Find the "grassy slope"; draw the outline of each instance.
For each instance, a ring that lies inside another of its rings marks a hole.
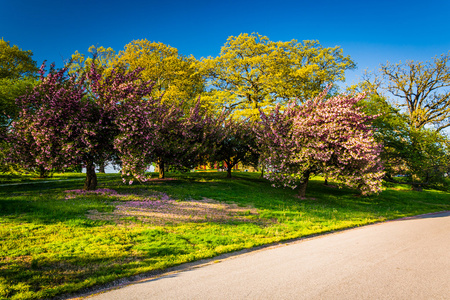
[[[264,244],[401,217],[450,209],[450,194],[438,191],[413,192],[396,186],[387,189],[378,196],[358,197],[353,190],[324,187],[321,180],[312,180],[307,193],[310,199],[302,200],[295,197],[296,192],[289,189],[276,189],[253,173],[235,173],[235,179],[227,180],[224,173],[191,173],[183,175],[168,174],[178,180],[153,181],[145,185],[124,186],[118,176],[100,176],[100,188],[108,188],[129,196],[119,198],[115,195],[103,194],[76,195],[69,199],[64,191],[82,187],[83,181],[70,181],[5,187],[0,187],[0,298],[27,299],[51,297],[108,282],[119,278],[159,269],[232,251]],[[165,193],[182,204],[188,201],[206,198],[257,208],[258,213],[241,213],[240,219],[230,218],[224,221],[212,220],[206,213],[203,220],[168,223],[163,226],[153,225],[133,216],[117,219],[90,220],[87,216],[92,211],[109,216],[117,212],[116,204],[128,201],[141,201],[156,193]]]

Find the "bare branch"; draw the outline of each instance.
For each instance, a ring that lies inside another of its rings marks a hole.
[[[403,99],[404,103],[402,105],[407,107],[409,116],[413,125],[417,128],[421,128],[427,125],[431,125],[442,122],[447,122],[447,124],[443,124],[437,129],[438,131],[450,126],[449,122],[450,118],[450,91],[446,88],[450,87],[450,51],[449,54],[434,58],[433,62],[419,62],[409,61],[403,64],[399,63],[394,65],[387,63],[381,66],[382,75],[387,82],[386,89],[389,92],[396,98]]]

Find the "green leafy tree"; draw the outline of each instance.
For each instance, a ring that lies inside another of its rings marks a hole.
[[[0,42],[0,127],[1,125],[0,131],[5,130],[17,114],[17,107],[15,103],[15,99],[26,92],[36,81],[38,69],[35,62],[32,58],[33,53],[29,50],[25,51],[15,45],[11,47],[10,43],[1,39]]]
[[[139,68],[143,68],[142,73],[143,80],[151,80],[155,83],[152,95],[155,98],[160,98],[164,93],[163,101],[175,104],[183,104],[188,107],[194,106],[199,95],[203,92],[204,88],[203,78],[197,69],[198,62],[193,56],[187,57],[180,55],[177,49],[168,45],[162,43],[152,42],[144,39],[142,40],[136,40],[126,45],[124,50],[120,51],[113,64],[123,65],[129,70],[134,70]]]
[[[224,137],[220,142],[215,152],[208,158],[211,163],[219,162],[223,162],[226,164],[227,174],[227,179],[232,177],[231,169],[239,163],[256,166],[258,164],[259,154],[257,150],[257,145],[256,136],[253,130],[254,124],[253,124],[247,120],[242,121],[230,119],[223,125]]]
[[[219,108],[226,107],[237,115],[248,117],[259,117],[259,109],[273,108],[276,103],[285,103],[298,97],[302,101],[316,97],[328,84],[345,79],[345,71],[354,68],[355,64],[348,56],[344,56],[341,47],[326,48],[320,45],[318,41],[305,41],[301,43],[296,40],[285,42],[271,42],[268,37],[255,33],[253,34],[241,34],[237,36],[230,36],[222,48],[219,56],[214,58],[210,57],[201,59],[201,69],[210,86],[210,92],[204,96]]]
[[[11,47],[10,42],[6,41],[2,38],[0,41],[0,78],[15,78],[36,77],[39,69],[37,68],[36,63],[32,58],[33,53],[29,50],[25,51],[21,49],[15,45]]]
[[[393,107],[386,98],[373,91],[370,95],[359,104],[367,114],[379,116],[373,120],[374,134],[375,139],[384,146],[381,156],[385,170],[385,180],[393,182],[409,184],[415,190],[422,190],[423,186],[438,185],[442,185],[445,175],[448,170],[449,162],[449,139],[434,129],[420,128],[416,128],[411,124],[410,119],[407,113]],[[405,179],[399,181],[399,176],[406,177]]]
[[[81,70],[89,71],[91,68],[93,62],[98,72],[102,72],[106,70],[109,72],[112,71],[113,67],[112,68],[113,62],[116,58],[116,52],[110,47],[106,48],[102,46],[98,47],[94,46],[90,46],[88,50],[90,57],[77,51],[73,54],[69,62],[67,62],[67,66],[70,74],[75,75]]]
[[[381,66],[381,73],[384,80],[384,88],[391,94],[400,100],[400,106],[406,109],[410,126],[416,129],[421,129],[427,126],[434,126],[438,132],[450,126],[450,51],[449,54],[435,57],[433,61],[419,62],[409,61],[405,63],[400,63],[394,64],[388,63]]]

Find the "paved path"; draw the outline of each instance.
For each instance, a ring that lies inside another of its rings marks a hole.
[[[112,299],[298,299],[450,299],[450,211],[368,226],[305,240],[237,256],[215,263],[185,271],[176,272],[159,278],[148,279],[125,287],[94,296],[89,300]]]

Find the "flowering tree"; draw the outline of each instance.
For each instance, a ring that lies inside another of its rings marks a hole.
[[[44,65],[40,69],[41,80],[31,93],[19,98],[17,102],[20,109],[20,115],[17,121],[13,122],[9,138],[13,146],[14,160],[26,167],[37,167],[48,170],[82,164],[86,165],[86,178],[84,189],[91,190],[96,188],[97,182],[95,167],[96,162],[109,160],[115,152],[115,137],[120,135],[120,128],[117,124],[119,107],[128,101],[133,101],[144,98],[150,93],[152,86],[150,82],[143,82],[139,80],[139,70],[128,73],[123,72],[119,69],[115,69],[107,77],[102,77],[93,64],[88,73],[81,73],[68,77],[65,69],[56,71],[52,69],[45,77]],[[126,161],[131,159],[122,154],[121,158]]]
[[[146,181],[144,173],[150,163],[157,161],[164,171],[164,163],[193,167],[209,153],[214,150],[221,137],[220,127],[225,117],[224,112],[216,118],[202,109],[200,101],[187,112],[178,105],[162,103],[161,98],[154,99],[150,96],[153,83],[140,80],[140,69],[128,72],[118,67],[102,75],[93,60],[90,68],[85,71],[80,69],[68,78],[65,69],[57,71],[52,70],[44,77],[44,65],[41,69],[41,82],[32,92],[18,99],[18,103],[21,110],[20,117],[12,126],[9,139],[14,146],[14,160],[27,167],[37,167],[48,170],[82,164],[86,165],[86,179],[84,189],[91,190],[96,189],[97,181],[94,165],[117,157],[122,165],[122,174],[134,177],[141,181]]]
[[[18,98],[17,102],[20,112],[18,120],[12,123],[12,131],[9,138],[13,146],[11,153],[14,154],[14,161],[27,168],[36,168],[41,170],[41,175],[47,170],[79,163],[79,145],[84,138],[86,142],[89,138],[89,132],[81,128],[79,124],[87,124],[87,116],[90,111],[88,104],[81,101],[84,95],[84,91],[74,79],[65,77],[63,69],[57,72],[52,69],[48,75],[44,77],[44,65],[40,69],[41,83],[35,87],[32,92]]]
[[[282,112],[278,107],[269,114],[262,112],[260,126],[256,127],[257,137],[261,149],[262,161],[269,169],[265,176],[276,185],[281,185],[293,188],[299,187],[299,196],[304,198],[309,178],[314,174],[325,173],[330,178],[337,180],[350,187],[360,189],[363,195],[381,191],[381,180],[384,174],[379,157],[381,148],[374,140],[370,122],[373,117],[367,116],[355,105],[365,96],[361,94],[356,96],[341,95],[325,100],[327,89],[319,96],[300,105],[292,103]]]
[[[215,115],[202,106],[199,98],[195,106],[186,111],[182,109],[182,105],[172,105],[165,116],[155,122],[165,125],[161,130],[157,131],[157,139],[162,142],[155,149],[156,158],[159,163],[160,178],[164,178],[164,163],[179,167],[186,167],[191,169],[201,163],[204,163],[216,150],[221,141],[225,138],[223,127],[227,114],[224,109],[220,114]]]
[[[159,100],[154,102],[144,102],[137,99],[133,101],[128,101],[119,107],[119,117],[117,121],[120,131],[120,135],[116,137],[116,148],[122,156],[123,170],[134,175],[139,179],[145,179],[138,170],[146,170],[142,168],[154,161],[159,165],[159,178],[165,178],[165,166],[169,166],[193,168],[214,152],[223,137],[221,126],[226,116],[224,112],[215,117],[202,108],[200,99],[195,106],[186,111],[181,106],[168,103],[163,103]]]

